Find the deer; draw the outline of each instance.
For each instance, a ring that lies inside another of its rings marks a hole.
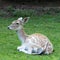
[[[18,37],[21,42],[21,45],[17,47],[17,49],[19,52],[23,52],[27,54],[47,54],[47,55],[52,53],[53,51],[53,45],[50,41],[48,37],[40,33],[36,33],[29,35],[25,32],[23,27],[25,23],[26,24],[27,23],[30,17],[24,17],[26,18],[20,17],[18,19],[13,21],[11,24],[11,25],[8,26],[8,29],[13,30],[15,30],[17,33]]]

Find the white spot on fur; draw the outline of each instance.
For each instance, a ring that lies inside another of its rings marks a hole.
[[[21,17],[19,18],[17,19],[21,21],[22,21],[23,18]]]

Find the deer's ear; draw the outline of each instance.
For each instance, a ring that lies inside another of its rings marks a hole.
[[[23,19],[23,23],[27,23],[30,17],[26,17]]]

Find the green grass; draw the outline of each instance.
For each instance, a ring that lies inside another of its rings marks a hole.
[[[55,52],[49,55],[29,55],[22,52],[18,52],[16,48],[17,48],[17,45],[18,47],[21,43],[19,40],[15,31],[9,30],[7,28],[8,24],[9,26],[13,20],[18,19],[16,18],[0,18],[0,60],[60,60],[60,14],[54,16],[50,15],[46,15],[38,17],[31,17],[28,23],[24,26],[25,28],[26,33],[28,34],[37,33],[35,32],[40,33],[41,33],[47,36],[48,36],[48,37],[51,41],[53,43]]]

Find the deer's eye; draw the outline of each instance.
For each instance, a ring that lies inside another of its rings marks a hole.
[[[15,23],[18,25],[20,23]]]

